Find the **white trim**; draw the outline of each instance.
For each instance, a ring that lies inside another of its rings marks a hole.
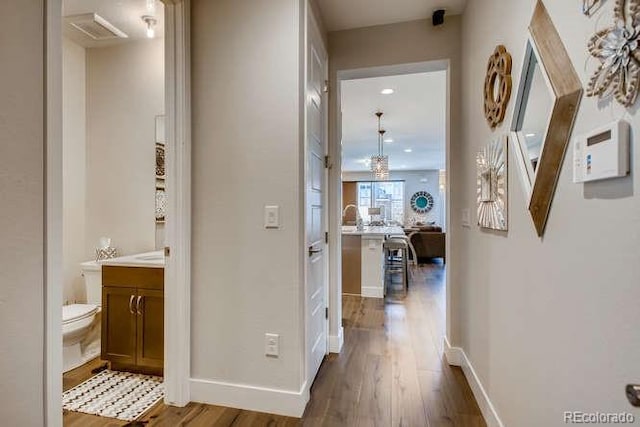
[[[44,94],[45,104],[43,113],[45,122],[44,137],[45,190],[44,198],[45,214],[44,240],[45,244],[43,289],[44,325],[44,361],[43,396],[44,400],[43,417],[45,427],[62,427],[62,373],[63,369],[62,352],[62,321],[60,310],[62,303],[62,199],[62,40],[61,22],[62,8],[61,0],[45,0],[43,22],[45,34],[44,59]]]
[[[446,336],[444,339],[444,352],[446,360],[450,365],[461,367],[463,371],[488,427],[505,427],[500,419],[497,412],[471,363],[462,348],[458,347],[452,347]]]
[[[457,366],[462,367],[464,359],[462,358],[463,353],[462,349],[458,347],[452,347],[447,337],[445,335],[444,340],[444,352],[445,358],[448,364],[453,366]]]
[[[340,353],[344,344],[344,329],[341,325],[338,331],[338,335],[329,335],[329,353]]]
[[[384,298],[384,289],[381,287],[362,286],[361,291],[361,296],[367,298]]]
[[[305,381],[300,391],[292,391],[217,381],[198,379],[190,379],[191,398],[196,402],[241,409],[294,417],[302,417],[310,395],[309,382]]]
[[[191,323],[190,291],[191,285],[191,154],[190,47],[190,0],[165,2],[165,97],[167,148],[167,187],[171,195],[169,199],[167,229],[167,244],[171,251],[166,263],[165,272],[165,304],[164,361],[165,403],[176,406],[185,406],[190,400],[189,379],[190,375]]]

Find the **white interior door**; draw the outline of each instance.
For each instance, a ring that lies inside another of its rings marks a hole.
[[[325,94],[324,89],[327,70],[327,55],[321,38],[313,17],[309,13],[308,26],[306,105],[306,225],[307,261],[306,310],[307,331],[308,381],[312,382],[327,351],[327,332],[328,328],[327,309],[328,290],[327,281],[327,245],[325,241],[327,192],[327,176],[325,164],[325,156],[327,152],[326,132]]]

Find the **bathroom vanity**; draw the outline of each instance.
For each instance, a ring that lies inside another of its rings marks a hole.
[[[111,369],[161,375],[163,370],[164,340],[164,257],[161,251],[105,260],[102,265],[102,319],[101,359],[111,362]]]

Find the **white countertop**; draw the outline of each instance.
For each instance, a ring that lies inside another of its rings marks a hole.
[[[100,262],[100,264],[108,266],[140,267],[155,268],[164,268],[165,264],[165,258],[162,250],[144,253],[131,255],[108,259]]]
[[[388,235],[405,235],[403,228],[399,226],[365,226],[361,232],[357,230],[356,226],[342,226],[342,235],[377,236],[382,237]]]

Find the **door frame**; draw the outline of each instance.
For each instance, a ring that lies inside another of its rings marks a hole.
[[[342,171],[342,144],[341,85],[343,81],[366,78],[389,76],[435,71],[446,71],[447,75],[446,92],[446,120],[445,129],[446,133],[445,152],[446,181],[445,190],[445,220],[446,232],[445,236],[446,316],[446,338],[451,334],[451,280],[452,262],[455,266],[455,261],[451,256],[451,244],[452,240],[451,231],[451,172],[452,168],[451,147],[451,67],[449,59],[441,59],[421,62],[336,70],[335,93],[331,105],[332,136],[329,140],[329,155],[333,164],[329,174],[329,230],[330,236],[337,236],[334,240],[330,239],[330,250],[331,258],[329,263],[330,275],[330,314],[331,352],[339,353],[344,342],[344,334],[341,322],[342,318],[342,271],[341,258],[342,248],[341,237],[342,185],[341,175]]]
[[[167,188],[170,192],[167,216],[167,240],[170,251],[165,268],[165,301],[164,356],[165,403],[175,406],[185,406],[190,400],[189,382],[190,372],[190,328],[191,312],[190,301],[191,279],[191,111],[190,88],[190,0],[162,0],[164,4],[165,24],[165,104],[167,147]],[[62,320],[59,313],[62,302],[62,110],[62,0],[43,0],[43,23],[45,31],[44,50],[44,82],[45,156],[43,160],[45,172],[45,190],[44,201],[45,211],[44,298],[45,319],[43,343],[44,353],[44,417],[46,427],[62,427]]]

